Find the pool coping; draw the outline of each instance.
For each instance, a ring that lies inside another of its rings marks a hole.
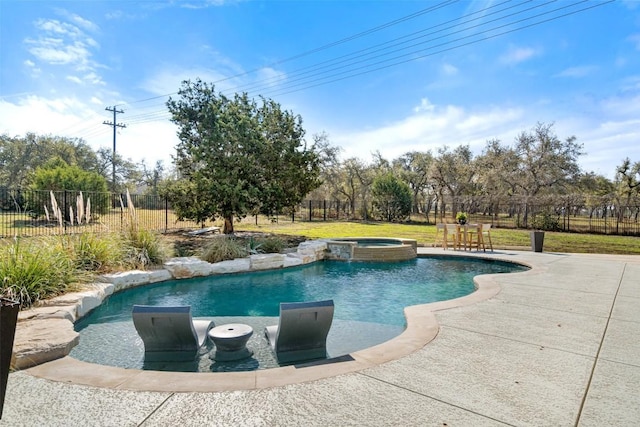
[[[132,391],[173,392],[212,392],[262,389],[308,382],[364,370],[407,356],[421,349],[435,339],[439,331],[439,325],[434,312],[470,305],[490,299],[500,292],[502,286],[495,280],[496,274],[474,276],[475,291],[468,295],[451,300],[405,307],[404,312],[408,326],[399,336],[378,345],[354,352],[349,355],[317,362],[255,371],[214,373],[190,372],[167,372],[120,368],[81,361],[68,356],[23,370],[32,376],[65,383]],[[545,267],[535,266],[523,261],[504,258],[497,253],[454,252],[420,254],[421,257],[466,257],[504,261],[530,267],[528,271],[505,274],[540,274]]]

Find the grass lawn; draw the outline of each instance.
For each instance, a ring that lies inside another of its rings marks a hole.
[[[338,237],[393,237],[408,238],[417,240],[419,245],[428,246],[433,244],[436,230],[435,225],[413,224],[398,224],[370,222],[327,221],[307,222],[285,222],[255,225],[249,217],[247,220],[235,224],[235,231],[257,231],[289,235],[299,235],[312,239]],[[551,232],[545,232],[544,251],[555,252],[580,253],[633,254],[640,254],[640,237]],[[501,229],[492,228],[491,233],[494,249],[508,249],[531,250],[530,241],[530,234],[529,230]]]

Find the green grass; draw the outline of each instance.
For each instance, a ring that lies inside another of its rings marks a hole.
[[[418,241],[418,245],[431,246],[435,238],[436,225],[412,224],[399,224],[368,222],[328,221],[264,224],[257,226],[250,221],[236,224],[236,231],[257,231],[289,235],[297,235],[304,236],[310,239],[340,237],[394,237],[414,239]],[[555,252],[578,253],[631,254],[640,255],[640,237],[552,232],[545,232],[544,251]],[[525,230],[492,228],[491,233],[494,249],[511,249],[530,250],[530,230]]]

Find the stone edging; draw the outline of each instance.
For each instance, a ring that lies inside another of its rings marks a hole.
[[[500,292],[501,287],[496,278],[496,274],[475,276],[476,291],[466,296],[450,300],[406,307],[405,312],[407,326],[404,332],[396,337],[379,345],[358,351],[346,356],[314,363],[254,371],[211,373],[148,371],[107,366],[80,361],[71,357],[66,357],[36,366],[27,370],[30,375],[55,381],[124,390],[166,392],[211,392],[262,389],[311,381],[359,371],[401,358],[419,350],[436,338],[440,329],[434,312],[442,310],[471,305],[491,298]],[[519,261],[515,262],[529,266],[532,270],[513,274],[540,274],[544,267],[536,266],[535,271],[532,265]],[[468,256],[513,262],[497,256],[450,254],[456,256]]]
[[[306,241],[299,244],[296,252],[285,254],[262,254],[252,255],[247,258],[237,259],[215,263],[209,263],[196,257],[173,258],[164,263],[163,269],[147,271],[136,270],[101,276],[98,282],[85,285],[81,291],[65,294],[39,303],[37,307],[19,312],[11,364],[12,369],[25,369],[66,356],[79,341],[79,335],[74,329],[74,323],[101,304],[103,300],[115,292],[129,288],[168,280],[292,267],[322,260],[327,246],[325,241]]]

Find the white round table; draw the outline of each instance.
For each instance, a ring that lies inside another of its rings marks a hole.
[[[233,323],[231,324],[226,324],[212,328],[208,333],[209,337],[215,345],[215,350],[209,357],[217,361],[230,361],[242,359],[249,357],[254,353],[245,346],[254,331],[250,325]]]

